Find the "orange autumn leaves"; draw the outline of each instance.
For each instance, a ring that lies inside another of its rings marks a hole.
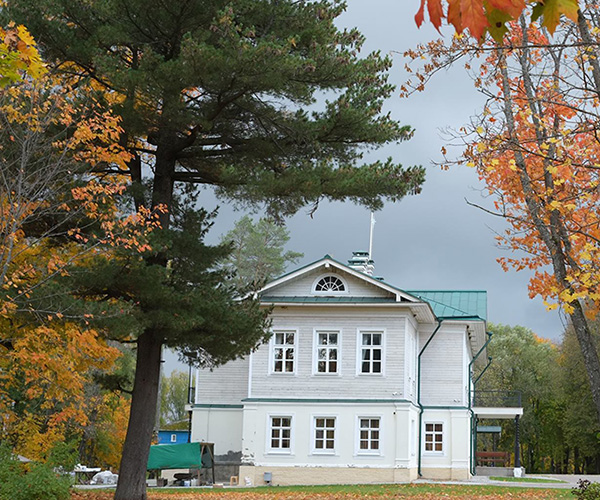
[[[528,4],[535,4],[533,15],[536,19],[541,16],[543,26],[553,33],[560,21],[562,14],[576,23],[579,9],[577,0],[545,0],[539,1],[517,0],[421,0],[420,7],[415,17],[416,25],[421,26],[424,21],[426,8],[431,23],[439,30],[444,19],[453,26],[457,33],[468,30],[473,37],[479,40],[483,38],[488,31],[495,40],[501,41],[506,29],[506,23],[517,19],[526,8]]]
[[[365,487],[343,486],[338,488],[344,491],[319,492],[307,487],[304,491],[292,490],[285,487],[263,488],[253,491],[219,490],[198,490],[183,488],[179,491],[170,487],[168,491],[157,488],[149,489],[147,497],[151,500],[306,500],[342,500],[404,498],[415,500],[435,500],[441,498],[450,498],[456,500],[499,500],[504,499],[545,500],[564,498],[564,493],[557,490],[532,489],[518,488],[505,488],[503,492],[495,488],[475,488],[467,486],[433,485],[422,485],[409,484],[405,485],[370,485]],[[108,491],[85,491],[81,490],[72,492],[72,500],[108,500],[113,498],[113,493]]]
[[[532,48],[525,52],[492,52],[483,67],[500,69],[495,77],[488,80],[490,91],[495,85],[500,106],[510,106],[511,112],[500,121],[498,114],[486,109],[481,123],[474,131],[479,137],[467,145],[465,156],[469,164],[477,168],[481,179],[487,184],[489,193],[495,197],[495,210],[506,218],[511,228],[497,237],[501,246],[518,252],[521,256],[499,259],[504,268],[529,269],[535,271],[529,286],[531,296],[541,295],[550,309],[560,304],[567,314],[572,313],[574,301],[586,302],[589,315],[595,315],[600,309],[600,220],[600,145],[593,116],[598,105],[598,96],[593,93],[576,93],[573,80],[563,68],[570,58],[581,62],[585,54],[576,52],[562,52],[552,67],[546,47],[549,43],[544,34],[531,25],[524,34],[519,27],[513,26],[511,42],[516,46],[527,40]],[[548,271],[556,264],[557,255],[564,255],[565,281],[557,280],[556,273]],[[533,71],[509,73],[509,68],[516,66],[519,57],[527,59],[527,67]],[[535,88],[531,82],[532,74],[536,75]],[[535,70],[542,67],[547,68],[542,73]],[[544,238],[542,234],[550,234],[552,238]]]
[[[0,96],[0,352],[0,439],[13,443],[17,452],[33,459],[43,459],[55,443],[75,438],[92,424],[96,435],[103,434],[103,444],[95,452],[99,465],[118,467],[130,403],[123,395],[88,390],[93,373],[111,370],[120,354],[98,331],[85,325],[86,317],[72,317],[59,307],[38,309],[28,301],[30,296],[43,285],[68,272],[72,264],[84,265],[91,255],[102,253],[109,256],[117,246],[138,254],[149,250],[148,236],[158,225],[156,215],[142,208],[138,213],[128,213],[118,201],[127,188],[126,177],[117,174],[126,169],[130,156],[119,144],[121,129],[118,119],[106,112],[94,97],[94,90],[81,85],[73,87],[48,75],[37,80],[23,80],[4,89]],[[107,168],[117,173],[99,172]]]

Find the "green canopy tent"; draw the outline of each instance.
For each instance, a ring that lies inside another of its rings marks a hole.
[[[159,445],[151,446],[147,467],[148,470],[178,469],[212,469],[212,473],[213,485],[215,480],[214,463],[214,443],[206,443],[194,442],[192,443],[170,445]]]

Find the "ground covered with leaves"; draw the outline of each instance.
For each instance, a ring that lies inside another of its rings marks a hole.
[[[382,498],[410,498],[414,500],[426,500],[444,498],[471,500],[517,499],[532,500],[548,500],[573,498],[569,489],[554,489],[480,486],[436,485],[404,485],[327,486],[319,487],[280,487],[245,489],[239,489],[165,488],[152,488],[148,490],[148,498],[154,500],[264,500],[268,499],[281,500],[343,500],[364,499],[369,497]],[[75,490],[72,495],[72,500],[112,500],[114,491],[102,490],[91,491]]]

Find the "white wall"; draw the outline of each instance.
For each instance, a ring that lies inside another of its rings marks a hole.
[[[267,344],[260,347],[252,356],[251,398],[330,398],[334,395],[340,398],[369,398],[404,399],[404,360],[406,317],[404,313],[371,307],[330,308],[326,307],[291,307],[277,307],[273,313],[272,330],[293,330],[297,332],[296,347],[296,369],[294,374],[272,373],[271,345]],[[383,374],[357,374],[357,342],[359,331],[384,331],[384,363]],[[335,330],[341,333],[341,347],[337,353],[341,355],[338,374],[313,374],[313,359],[315,351],[315,329]]]
[[[229,452],[240,452],[242,448],[242,428],[243,410],[235,408],[195,408],[192,413],[192,427],[191,442],[210,442],[214,443],[214,451],[216,456],[225,455]]]
[[[464,381],[466,366],[464,357],[465,351],[466,328],[464,325],[442,324],[442,326],[425,350],[421,357],[421,403],[426,406],[467,406],[465,398]],[[419,330],[419,344],[421,350],[433,332],[433,328]]]
[[[367,467],[382,468],[405,468],[416,467],[417,459],[415,451],[410,449],[411,431],[410,421],[418,421],[418,413],[415,407],[409,404],[350,404],[330,403],[326,404],[302,403],[251,403],[244,406],[244,431],[243,452],[244,462],[259,466]],[[316,416],[336,417],[336,440],[335,453],[329,454],[320,453],[313,448],[314,438],[313,430],[314,420]],[[358,447],[358,417],[379,417],[381,426],[380,449],[377,453],[361,453]],[[282,452],[269,450],[270,416],[288,416],[292,418],[292,450]],[[416,432],[416,426],[412,429]]]
[[[200,404],[241,404],[241,400],[247,396],[248,392],[248,383],[249,355],[248,357],[231,361],[212,370],[206,369],[197,370],[196,379],[195,403]]]

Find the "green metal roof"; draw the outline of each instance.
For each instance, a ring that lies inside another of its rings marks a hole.
[[[483,320],[487,320],[487,292],[479,290],[466,291],[448,290],[412,290],[406,292],[429,303],[433,310],[435,315],[439,317],[464,317],[477,316]]]

